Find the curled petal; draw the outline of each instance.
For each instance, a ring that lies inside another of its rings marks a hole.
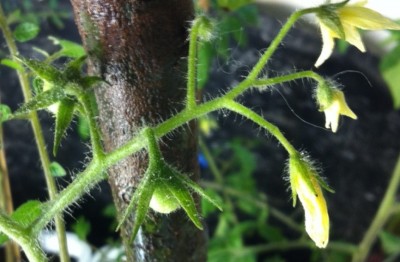
[[[322,39],[323,44],[321,53],[315,64],[315,67],[318,67],[326,61],[331,55],[333,51],[334,47],[334,39],[335,35],[333,31],[332,31],[326,26],[322,23],[320,23],[320,27],[321,31]]]

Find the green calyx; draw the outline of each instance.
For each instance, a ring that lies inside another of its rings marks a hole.
[[[19,108],[13,115],[14,118],[19,118],[33,111],[46,109],[55,114],[55,126],[53,150],[53,155],[56,155],[62,139],[73,118],[76,108],[82,108],[80,96],[90,91],[91,87],[100,82],[102,82],[101,78],[93,76],[82,76],[81,69],[86,59],[86,56],[82,56],[69,62],[63,70],[58,69],[46,62],[34,60],[30,60],[18,57],[16,59],[31,70],[36,77],[34,81],[35,85],[35,96],[30,100]]]
[[[318,105],[320,111],[323,111],[332,104],[333,99],[334,95],[334,88],[332,84],[329,80],[325,80],[320,82],[315,90],[315,98]]]
[[[316,14],[320,21],[331,30],[338,35],[341,39],[345,39],[345,32],[339,16],[337,12],[337,9],[342,7],[346,5],[349,1],[350,0],[347,0],[342,2],[334,4],[329,4],[323,5],[317,8]]]
[[[301,153],[303,154],[294,155],[290,157],[288,165],[289,176],[290,186],[292,193],[293,207],[297,206],[296,205],[297,197],[297,193],[299,185],[300,185],[299,180],[302,180],[306,185],[309,191],[316,195],[316,191],[313,184],[312,180],[317,181],[320,186],[329,192],[333,193],[335,192],[319,174],[317,170],[312,162],[306,153]]]
[[[219,203],[208,195],[205,191],[188,177],[166,163],[162,157],[161,152],[158,146],[153,130],[147,127],[144,132],[148,142],[149,167],[143,176],[142,180],[136,189],[129,204],[120,220],[117,230],[119,229],[134,209],[135,207],[135,223],[132,231],[131,242],[135,238],[140,227],[144,221],[149,208],[151,208],[156,212],[168,214],[182,208],[197,228],[203,229],[202,223],[193,198],[191,192],[194,191],[221,210],[222,209]]]

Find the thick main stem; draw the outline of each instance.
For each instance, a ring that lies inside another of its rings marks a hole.
[[[184,108],[186,100],[186,79],[187,63],[186,58],[188,54],[188,28],[193,17],[193,0],[155,0],[151,1],[135,0],[116,1],[112,0],[72,0],[76,21],[86,50],[89,56],[89,73],[101,77],[109,84],[95,89],[99,115],[98,119],[105,151],[109,153],[122,146],[138,133],[145,126],[153,127]],[[206,256],[206,241],[204,233],[198,231],[186,217],[185,213],[178,211],[167,217],[150,212],[150,218],[144,223],[152,223],[148,226],[143,225],[134,244],[129,243],[134,223],[134,216],[128,218],[121,229],[121,235],[129,261],[139,260],[144,261],[175,261],[179,260],[192,261],[204,261]],[[108,170],[110,184],[118,213],[122,214],[129,203],[130,196],[141,180],[148,163],[147,155],[142,153],[127,157]],[[194,174],[194,178],[198,180],[196,124],[192,122],[175,132],[173,136],[161,139],[160,148],[165,159],[170,163],[186,173]],[[109,161],[110,157],[106,157],[105,162]]]
[[[55,181],[51,174],[49,157],[47,152],[42,130],[37,113],[32,111],[29,116],[38,150],[47,186],[47,188],[50,200],[53,200],[57,194],[57,189]],[[65,232],[65,226],[61,214],[55,215],[55,223],[60,249],[60,258],[62,262],[70,262],[69,258]],[[0,4],[0,26],[3,32],[10,54],[13,60],[18,54],[18,50],[13,38],[12,33],[7,23],[5,14]],[[24,70],[17,70],[17,74],[20,82],[25,102],[29,101],[32,97],[28,76]]]

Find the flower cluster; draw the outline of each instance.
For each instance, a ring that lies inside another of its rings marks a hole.
[[[367,51],[363,43],[358,29],[369,30],[380,30],[385,29],[396,30],[400,30],[400,25],[387,18],[375,11],[365,7],[367,1],[362,1],[352,4],[348,4],[349,0],[340,3],[323,5],[319,7],[317,13],[318,20],[321,31],[323,43],[322,51],[315,65],[317,67],[324,63],[331,55],[334,47],[334,38],[342,39],[353,45],[363,52]]]

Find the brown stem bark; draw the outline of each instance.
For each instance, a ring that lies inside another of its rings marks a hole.
[[[185,80],[188,45],[187,41],[189,22],[193,17],[192,0],[71,0],[74,8],[75,17],[85,48],[89,55],[89,73],[103,77],[110,85],[105,84],[95,90],[99,113],[99,121],[106,151],[113,150],[128,141],[132,135],[145,125],[155,125],[183,107],[185,99]],[[134,221],[132,217],[121,230],[121,235],[125,245],[128,261],[205,261],[205,238],[204,233],[196,229],[182,211],[165,216],[151,212],[132,245],[127,244]],[[194,174],[193,179],[198,179],[196,126],[192,123],[163,139],[161,146],[164,158],[184,172]],[[122,161],[109,171],[109,179],[115,204],[120,214],[126,207],[133,190],[138,184],[147,166],[147,153],[141,152]]]

